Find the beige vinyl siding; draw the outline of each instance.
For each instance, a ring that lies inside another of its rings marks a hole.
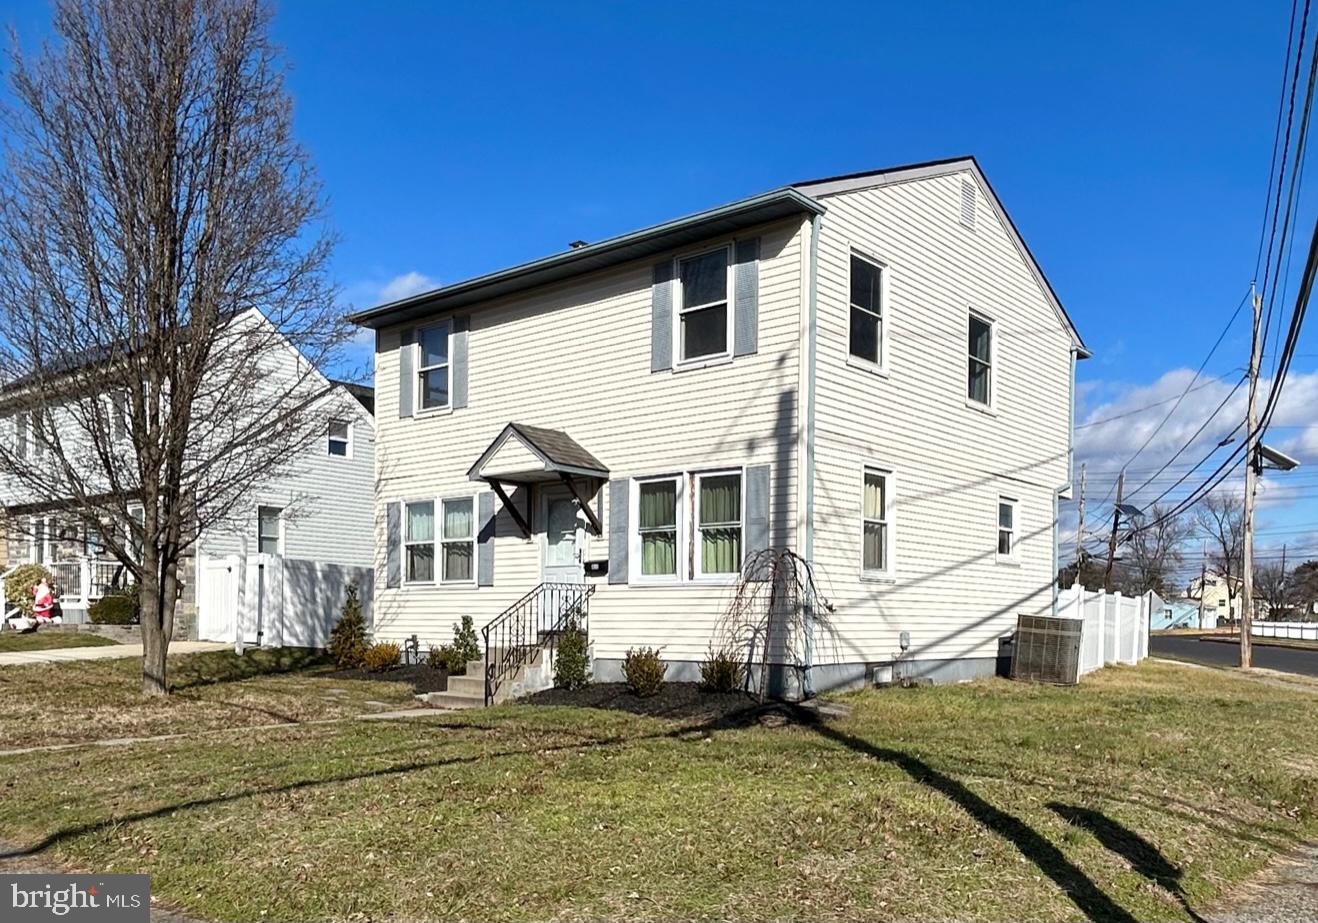
[[[1011,630],[1018,612],[1044,613],[1052,606],[1053,494],[1067,482],[1070,414],[1070,337],[980,187],[974,230],[961,225],[961,175],[954,174],[827,197],[819,250],[815,563],[821,585],[838,608],[831,621],[836,638],[821,637],[815,648],[817,663],[885,660],[897,655],[899,632],[911,632],[911,656],[921,659],[995,656],[998,637]],[[888,266],[885,333],[888,375],[848,364],[848,270],[851,248]],[[860,578],[861,486],[865,463],[892,470],[895,488],[892,531],[893,579],[889,582]],[[993,412],[966,405],[967,317],[972,309],[994,319]],[[1018,499],[1018,562],[996,561],[998,496]]]
[[[470,614],[479,628],[539,583],[543,535],[538,502],[533,540],[524,539],[505,511],[498,514],[493,587],[384,587],[384,504],[401,500],[458,495],[487,488],[468,482],[465,473],[509,421],[564,430],[608,467],[616,478],[758,464],[772,464],[771,541],[781,545],[794,540],[799,329],[801,320],[802,222],[791,220],[740,236],[761,236],[758,353],[694,370],[650,372],[651,287],[654,258],[471,308],[468,340],[469,406],[452,412],[401,420],[397,414],[399,328],[383,330],[377,340],[378,457],[376,635],[386,639],[418,634],[426,644],[448,640],[453,622]],[[705,654],[732,589],[728,581],[657,587],[611,585],[601,580],[591,604],[590,626],[596,657],[621,657],[629,646],[660,645],[668,659],[697,659]],[[597,500],[603,512],[604,535],[590,538],[589,558],[608,557],[607,489]],[[512,496],[520,508],[526,499],[520,491]]]

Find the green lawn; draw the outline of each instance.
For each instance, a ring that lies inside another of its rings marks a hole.
[[[251,650],[241,658],[224,651],[170,657],[168,678],[175,691],[169,698],[148,699],[139,695],[140,658],[0,667],[0,750],[112,738],[135,737],[346,717],[376,710],[367,702],[382,702],[393,707],[416,705],[411,688],[402,683],[343,680],[324,675],[331,669],[322,654],[304,649]]]
[[[52,649],[103,646],[113,645],[118,643],[111,639],[83,632],[54,631],[48,630],[24,633],[6,630],[0,633],[0,653],[48,650]]]
[[[996,680],[955,687],[876,691],[845,697],[853,713],[828,725],[710,729],[613,712],[514,705],[457,715],[318,725],[136,745],[0,758],[0,773],[20,782],[0,804],[0,837],[39,850],[45,860],[101,871],[150,873],[155,894],[195,915],[216,919],[744,919],[1185,920],[1275,855],[1318,835],[1318,696],[1217,671],[1148,664],[1102,671],[1077,688],[1027,686]]]

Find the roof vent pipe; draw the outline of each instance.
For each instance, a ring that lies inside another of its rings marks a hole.
[[[585,240],[576,240],[570,243],[570,248],[574,250],[583,248],[589,245]]]

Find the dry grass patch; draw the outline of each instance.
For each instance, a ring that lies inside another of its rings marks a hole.
[[[84,632],[42,630],[31,632],[20,632],[7,630],[0,633],[0,653],[35,651],[82,647],[109,646],[117,644],[115,640]]]

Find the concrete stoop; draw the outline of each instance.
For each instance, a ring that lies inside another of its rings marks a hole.
[[[465,675],[449,677],[447,691],[418,694],[417,698],[433,707],[449,709],[467,709],[484,707],[486,661],[468,661]],[[503,682],[494,697],[494,705],[552,687],[552,664],[547,652],[542,652],[528,663],[522,666],[512,678]]]

